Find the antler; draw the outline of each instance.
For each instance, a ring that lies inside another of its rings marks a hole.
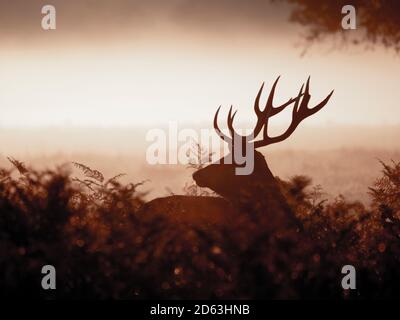
[[[280,75],[275,81],[272,87],[267,101],[264,110],[261,110],[259,106],[259,101],[265,83],[263,83],[256,97],[254,105],[254,110],[257,116],[257,122],[253,131],[249,136],[242,136],[236,133],[233,126],[233,121],[236,114],[236,110],[232,115],[232,105],[229,111],[227,122],[231,137],[229,137],[222,132],[219,128],[217,119],[221,106],[218,109],[214,118],[214,128],[220,137],[231,144],[236,139],[246,139],[245,141],[253,140],[254,148],[265,146],[285,140],[293,133],[301,121],[322,109],[326,105],[333,93],[333,90],[326,98],[313,108],[308,108],[308,104],[311,97],[309,93],[309,87],[310,77],[308,77],[305,88],[303,93],[304,84],[302,85],[296,98],[291,98],[285,103],[277,107],[273,107],[273,99],[276,86],[280,78]],[[270,118],[280,112],[294,102],[294,105],[292,115],[292,122],[286,131],[282,134],[271,138],[268,134],[268,123]],[[263,128],[263,139],[255,142],[254,139],[258,136]]]

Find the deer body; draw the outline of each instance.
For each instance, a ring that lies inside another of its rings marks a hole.
[[[234,156],[233,147],[240,145],[247,147],[243,149],[252,151],[254,162],[253,171],[247,175],[238,175],[235,169],[240,166],[230,158],[223,158],[218,163],[214,163],[194,173],[193,178],[199,187],[208,187],[224,198],[174,196],[166,198],[157,199],[147,204],[144,210],[148,212],[162,211],[167,216],[177,221],[196,222],[203,223],[208,221],[215,224],[227,223],[238,214],[246,213],[256,217],[272,230],[283,230],[297,226],[294,215],[280,190],[279,184],[271,172],[263,155],[255,149],[285,140],[293,133],[301,121],[322,109],[328,103],[333,91],[322,101],[313,108],[307,108],[311,97],[309,93],[309,77],[305,85],[301,86],[299,93],[295,98],[291,98],[285,103],[277,107],[273,106],[273,99],[279,76],[273,85],[264,109],[260,109],[259,102],[264,83],[261,87],[255,99],[254,110],[258,120],[253,131],[248,137],[237,134],[233,126],[233,122],[236,112],[232,113],[232,106],[229,111],[227,122],[230,135],[223,133],[218,126],[219,107],[214,118],[214,128],[221,139],[228,143],[231,152],[228,157]],[[280,135],[272,137],[268,135],[268,127],[269,119],[290,105],[293,105],[292,121],[287,130]],[[262,133],[262,137],[259,141],[255,139]]]
[[[198,225],[204,227],[211,227],[217,225],[224,225],[231,219],[235,219],[239,212],[232,203],[223,198],[219,197],[202,196],[202,197],[178,195],[171,196],[155,199],[143,205],[140,210],[140,213],[146,215],[156,215],[164,217],[175,223],[190,225]]]
[[[254,159],[254,169],[252,174],[248,175],[236,175],[235,170],[236,166],[232,164],[216,163],[198,171],[193,174],[193,178],[199,187],[208,187],[226,199],[242,212],[266,218],[268,225],[273,229],[283,227],[294,227],[296,224],[296,220],[281,191],[278,183],[271,172],[263,155],[259,152],[255,150]]]

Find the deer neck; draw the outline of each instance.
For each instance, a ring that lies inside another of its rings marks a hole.
[[[249,205],[256,201],[256,206],[267,206],[279,204],[285,202],[278,183],[270,170],[264,157],[259,151],[255,151],[254,164],[254,170],[250,175],[238,176],[239,181],[240,179],[238,198],[245,205]]]
[[[223,197],[244,213],[249,213],[260,220],[264,221],[273,228],[277,229],[290,224],[295,220],[288,204],[280,189],[279,184],[271,172],[263,155],[259,151],[254,151],[254,164],[252,173],[248,175],[240,175],[236,174],[237,165],[227,162],[230,158],[229,155],[225,158],[220,159],[217,163],[212,164],[194,173],[193,177],[199,187],[208,187]]]
[[[263,155],[259,152],[255,150],[254,165],[254,169],[251,175],[245,176],[238,176],[238,184],[239,189],[234,194],[226,195],[226,198],[245,211],[255,214],[266,221],[271,227],[276,228],[291,226],[295,223],[294,215],[281,191],[280,185],[271,172]]]

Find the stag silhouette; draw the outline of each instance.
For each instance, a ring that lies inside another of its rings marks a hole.
[[[328,102],[332,95],[333,91],[322,101],[312,108],[307,108],[311,97],[309,92],[310,84],[310,76],[301,87],[296,97],[279,106],[274,107],[273,102],[276,87],[280,77],[274,82],[263,110],[259,106],[260,99],[264,86],[264,82],[257,94],[254,105],[254,110],[257,117],[257,122],[251,134],[247,136],[240,135],[235,131],[233,123],[236,112],[232,113],[232,107],[230,108],[227,120],[227,124],[230,134],[229,136],[223,133],[218,124],[219,106],[214,118],[214,128],[221,139],[229,144],[230,153],[215,163],[197,171],[193,175],[193,179],[199,187],[208,187],[223,198],[206,197],[172,196],[153,200],[145,205],[144,212],[161,212],[174,219],[191,223],[201,223],[212,224],[227,223],[237,215],[244,212],[263,216],[271,230],[285,229],[298,226],[295,217],[283,195],[278,182],[270,170],[263,155],[256,149],[283,141],[289,137],[303,120],[321,110]],[[238,175],[236,170],[239,165],[234,161],[233,150],[239,140],[240,145],[250,144],[250,148],[241,148],[253,152],[254,165],[252,173],[247,175]],[[292,120],[287,130],[280,135],[271,137],[268,132],[269,119],[283,110],[293,104]],[[262,139],[256,139],[262,132]]]

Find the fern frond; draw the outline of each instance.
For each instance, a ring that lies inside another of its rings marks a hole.
[[[23,162],[17,160],[11,157],[7,157],[7,158],[18,171],[21,175],[24,175],[28,173],[28,170]]]
[[[97,170],[92,169],[89,167],[80,163],[74,162],[72,162],[75,167],[81,170],[86,177],[94,179],[102,183],[104,181],[104,177],[102,173]]]
[[[126,174],[124,173],[120,173],[109,179],[107,181],[105,184],[106,187],[108,184],[112,184],[116,183],[118,179],[124,176],[126,176]]]

